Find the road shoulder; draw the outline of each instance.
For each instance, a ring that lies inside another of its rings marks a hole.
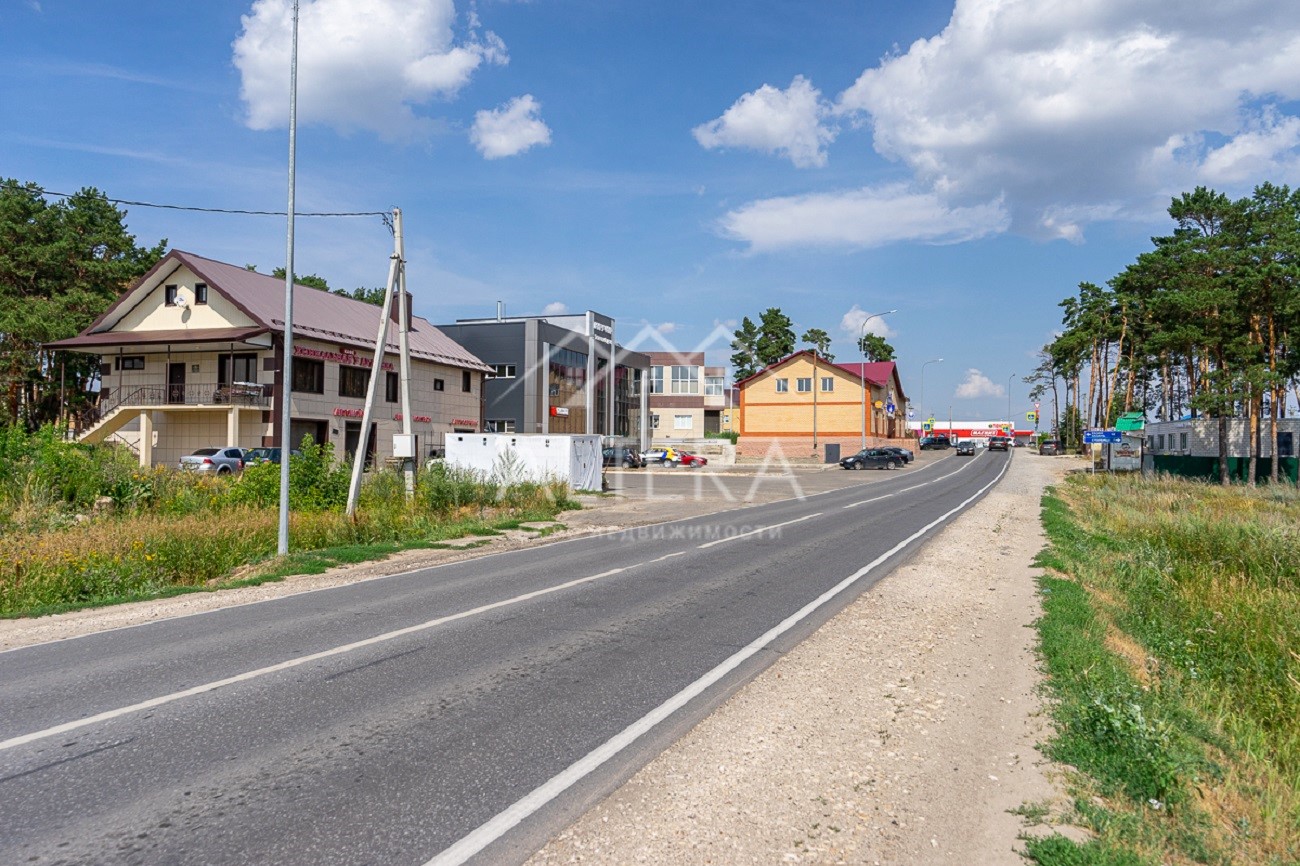
[[[1048,766],[1034,746],[1045,734],[1033,624],[1040,612],[1032,559],[1045,542],[1038,519],[1042,490],[1059,478],[1068,462],[1020,452],[1003,482],[930,542],[918,555],[853,603],[534,856],[531,864],[704,862],[1023,863],[1016,851],[1026,824],[1012,809],[1057,798]]]

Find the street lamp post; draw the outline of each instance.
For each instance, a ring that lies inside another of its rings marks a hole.
[[[924,404],[924,383],[925,367],[932,363],[940,363],[944,361],[943,357],[926,361],[922,364],[921,373],[920,404],[920,408],[923,415],[927,413]]]
[[[867,381],[865,375],[865,365],[867,361],[867,355],[865,347],[861,342],[865,339],[866,325],[873,318],[879,317],[897,312],[896,308],[882,312],[866,316],[861,324],[859,342],[863,352],[863,365],[860,371],[860,375],[862,391],[862,424],[861,447],[864,451],[866,447],[867,414],[866,409]]]
[[[1007,388],[1008,410],[1007,416],[1008,420],[1008,431],[1014,441],[1014,423],[1012,419],[1011,408],[1011,390],[1010,392],[1011,383],[1016,374],[1013,371],[1008,378]]]

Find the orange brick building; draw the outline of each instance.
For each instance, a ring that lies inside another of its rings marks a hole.
[[[864,440],[869,446],[908,440],[905,419],[907,400],[894,362],[834,364],[816,356],[812,350],[802,350],[737,383],[739,394],[740,438],[738,455],[760,457],[776,446],[791,456],[821,456],[827,444],[839,444],[842,455],[856,452]]]

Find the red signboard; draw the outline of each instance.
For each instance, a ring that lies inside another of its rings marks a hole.
[[[477,421],[465,419],[452,419],[451,423],[453,427],[477,427]]]
[[[368,368],[373,368],[373,359],[360,356],[351,352],[333,352],[295,345],[293,353],[295,357],[302,357],[320,360],[326,360],[340,363]],[[393,365],[389,362],[384,362],[381,368],[385,370],[393,370]]]

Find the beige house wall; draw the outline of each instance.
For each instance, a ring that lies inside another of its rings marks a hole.
[[[810,358],[800,357],[773,370],[765,371],[741,386],[740,432],[742,436],[776,437],[785,436],[805,438],[811,436],[814,426],[820,438],[861,437],[863,430],[863,391],[858,377],[832,365],[818,363],[815,368]],[[884,428],[883,412],[874,407],[874,402],[886,400],[885,387],[872,385],[867,396],[866,436],[878,435]],[[797,385],[798,378],[812,378],[815,391],[799,393]],[[833,383],[832,391],[821,391],[821,379],[830,377]],[[777,382],[780,378],[788,381],[788,391],[777,391]]]
[[[198,329],[249,326],[255,324],[245,314],[215,291],[209,291],[208,304],[195,304],[195,283],[203,282],[190,269],[181,266],[167,279],[166,285],[177,285],[179,293],[186,299],[186,307],[165,306],[165,285],[161,285],[151,292],[132,310],[125,315],[114,329],[121,331],[172,330],[182,328]]]

